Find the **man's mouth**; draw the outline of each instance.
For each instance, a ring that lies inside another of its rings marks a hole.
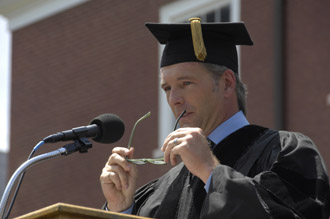
[[[194,113],[191,112],[186,112],[182,117],[182,119],[184,119],[188,117]]]
[[[184,110],[179,113],[177,113],[177,118],[179,119],[183,117],[188,113],[186,112],[188,111]]]

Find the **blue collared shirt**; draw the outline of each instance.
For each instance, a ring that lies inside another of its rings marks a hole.
[[[208,137],[215,145],[219,144],[221,141],[234,132],[243,127],[247,125],[249,125],[249,123],[242,111],[239,111],[227,120],[221,124],[215,129],[212,132]],[[204,189],[208,192],[213,173],[212,171],[206,183]]]
[[[215,129],[212,132],[208,137],[212,142],[216,145],[221,142],[221,141],[232,133],[243,127],[247,125],[249,125],[249,123],[241,110],[227,120],[221,124]]]

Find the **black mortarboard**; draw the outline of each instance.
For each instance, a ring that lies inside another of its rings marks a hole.
[[[165,45],[161,61],[161,67],[183,62],[202,62],[216,64],[225,66],[237,73],[238,71],[238,66],[236,45],[254,45],[243,22],[233,23],[229,23],[200,23],[199,25],[201,29],[201,44],[204,40],[206,51],[204,58],[195,58],[199,55],[195,54],[192,37],[192,32],[196,32],[190,23],[173,24],[145,23],[146,26],[157,39],[160,43]],[[203,56],[203,52],[198,53]]]

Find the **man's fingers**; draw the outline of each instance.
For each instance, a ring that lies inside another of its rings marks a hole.
[[[171,153],[173,146],[174,148],[174,143],[170,144],[168,144],[164,146],[164,160],[167,164],[170,160],[170,156],[172,152]]]
[[[128,173],[121,168],[122,167],[117,166],[113,166],[112,168],[112,172],[113,172],[119,177],[120,183],[120,188],[127,189],[128,187]]]
[[[173,166],[175,166],[177,163],[177,156],[176,151],[178,150],[174,149],[172,151],[171,149],[170,157],[170,161]]]
[[[117,190],[121,190],[122,188],[119,176],[118,175],[116,172],[108,172],[107,178],[108,177],[110,181],[110,182],[114,183],[115,186]]]
[[[126,158],[128,156],[133,156],[133,149],[130,150],[126,148],[121,147],[117,147],[113,149],[113,153],[109,158],[102,172],[101,177],[101,181],[104,183],[111,184],[112,182],[115,186],[117,190],[125,189],[128,188],[128,184],[129,172],[132,168],[132,164],[127,161]]]
[[[128,208],[131,204],[133,200],[133,195],[134,195],[137,172],[136,166],[125,159],[129,158],[133,158],[134,148],[129,149],[122,147],[117,147],[112,150],[113,153],[110,156],[103,169],[100,178],[101,185],[104,195],[108,202],[109,209],[113,211],[121,211]]]
[[[117,153],[115,153],[111,155],[106,165],[112,166],[113,165],[118,165],[122,167],[125,171],[128,171],[132,168],[130,163],[125,159],[127,158]],[[129,153],[128,154],[129,156]]]
[[[128,188],[128,173],[118,165],[111,165],[113,166],[108,166],[104,167],[104,168],[101,175],[101,182],[107,184],[111,184],[112,182],[115,186],[117,190],[126,189]]]
[[[115,148],[114,147],[112,151],[113,155],[114,153],[124,156],[128,156],[128,155],[130,151],[128,148],[122,147],[116,147]]]
[[[102,184],[109,184],[109,185],[113,184],[116,188],[117,190],[121,190],[121,185],[120,180],[118,174],[114,173],[116,172],[111,172],[105,169],[107,168],[105,167],[102,172],[101,177],[100,175],[100,180]]]
[[[168,145],[173,144],[175,139],[178,138],[178,140],[183,137],[187,134],[185,129],[179,129],[169,134],[165,140],[161,149],[163,151],[165,151],[167,146]]]
[[[131,147],[128,153],[128,158],[131,159],[134,157],[134,147]]]

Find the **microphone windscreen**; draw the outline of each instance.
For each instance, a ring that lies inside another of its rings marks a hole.
[[[108,113],[110,114],[103,114],[98,116],[91,121],[90,124],[95,124],[100,128],[100,132],[93,140],[97,142],[104,143],[113,143],[119,140],[120,140],[124,133],[125,129],[124,123],[122,121],[117,115],[112,114]]]

